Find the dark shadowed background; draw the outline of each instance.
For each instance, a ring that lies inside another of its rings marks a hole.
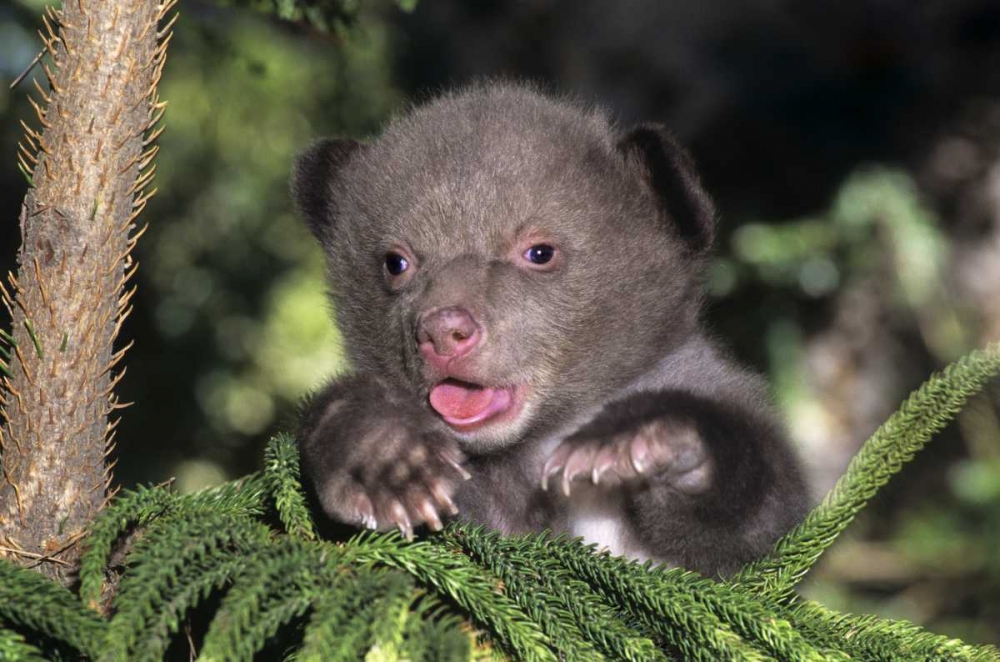
[[[722,213],[722,228],[710,279],[712,323],[743,360],[767,373],[820,495],[830,487],[858,446],[932,370],[1000,335],[1000,2],[983,0],[880,0],[792,2],[788,0],[634,0],[610,3],[591,0],[422,1],[409,15],[388,2],[366,3],[355,18],[328,34],[219,4],[184,1],[160,95],[170,102],[156,180],[160,191],[143,217],[150,227],[138,247],[138,295],[124,335],[135,339],[120,399],[135,402],[120,425],[117,480],[125,486],[175,477],[181,490],[194,489],[257,469],[267,435],[292,424],[297,399],[333,372],[345,369],[325,303],[321,254],[293,216],[285,185],[292,155],[316,135],[368,136],[407,101],[483,75],[528,78],[611,108],[622,123],[653,119],[668,124],[690,148]],[[972,641],[1000,643],[1000,396],[980,398],[882,493],[826,558],[805,589],[832,607],[902,617]],[[18,241],[18,211],[27,183],[14,165],[20,120],[29,118],[30,77],[16,89],[0,88],[0,268],[13,268]],[[35,0],[0,3],[0,78],[10,82],[35,57],[41,4]]]

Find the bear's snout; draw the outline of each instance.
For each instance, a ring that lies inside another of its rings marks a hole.
[[[463,357],[472,352],[480,343],[483,335],[480,327],[470,312],[463,307],[453,306],[429,310],[419,316],[416,328],[416,339],[422,354],[428,362],[442,370],[451,360]]]

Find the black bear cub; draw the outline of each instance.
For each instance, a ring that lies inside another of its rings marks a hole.
[[[310,147],[297,159],[291,184],[297,209],[326,250],[334,307],[353,370],[316,394],[306,408],[299,433],[304,478],[327,515],[336,522],[405,532],[456,517],[509,533],[549,530],[582,536],[619,554],[724,576],[765,551],[804,514],[805,488],[798,464],[771,409],[763,380],[732,363],[702,329],[703,273],[714,232],[715,212],[686,152],[658,124],[619,129],[600,111],[520,85],[487,83],[446,94],[397,118],[372,142],[325,138]]]

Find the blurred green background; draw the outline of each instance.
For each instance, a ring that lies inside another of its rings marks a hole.
[[[191,490],[257,469],[266,437],[293,424],[298,399],[344,366],[324,295],[321,254],[291,213],[286,178],[293,153],[319,134],[369,135],[406,102],[482,75],[528,78],[609,106],[622,122],[664,121],[689,145],[722,212],[722,230],[710,278],[712,324],[744,361],[766,372],[814,479],[817,499],[831,485],[859,445],[932,370],[1000,333],[1000,2],[979,0],[818,2],[701,0],[604,2],[592,0],[422,0],[411,13],[390,2],[330,3],[339,18],[288,23],[241,5],[184,0],[161,92],[170,105],[158,163],[157,194],[143,218],[151,226],[137,248],[139,291],[124,336],[136,339],[120,398],[134,402],[120,425],[117,479],[124,486],[176,477],[180,489]],[[877,498],[808,582],[806,591],[833,607],[911,619],[942,633],[1000,644],[1000,398],[996,390],[974,404]],[[20,120],[33,116],[25,98],[30,79],[14,90],[0,90],[0,201],[0,268],[15,267],[18,211],[26,184],[14,165]],[[0,3],[0,75],[12,81],[36,55],[41,2]]]

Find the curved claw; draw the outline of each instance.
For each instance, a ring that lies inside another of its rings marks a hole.
[[[436,510],[433,506],[429,499],[424,499],[418,507],[418,511],[430,528],[435,531],[440,531],[443,527],[441,520]]]
[[[401,534],[409,541],[413,541],[413,527],[404,507],[398,500],[395,500],[390,507],[390,514]]]
[[[628,446],[628,458],[631,466],[637,475],[643,475],[648,468],[651,453],[649,441],[643,435],[637,435]]]
[[[616,466],[618,453],[614,446],[604,446],[598,452],[594,460],[591,477],[594,485],[599,485],[604,474]]]
[[[472,475],[465,469],[457,459],[448,454],[442,454],[442,459],[453,469],[457,472],[464,482],[471,479]]]
[[[354,501],[355,512],[357,520],[365,527],[372,530],[376,530],[378,525],[373,505],[370,499],[362,493],[355,496]]]
[[[571,483],[579,477],[589,473],[592,477],[593,473],[592,469],[595,455],[597,454],[597,446],[593,443],[586,443],[578,446],[570,453],[563,470],[563,478],[562,482],[563,492],[566,497],[570,496]]]
[[[563,467],[562,464],[561,459],[556,459],[555,454],[547,460],[542,469],[541,488],[544,491],[548,491],[548,479],[561,471]]]
[[[429,491],[437,502],[448,514],[453,516],[458,514],[459,510],[454,503],[444,485],[439,480],[431,480],[428,485]]]

